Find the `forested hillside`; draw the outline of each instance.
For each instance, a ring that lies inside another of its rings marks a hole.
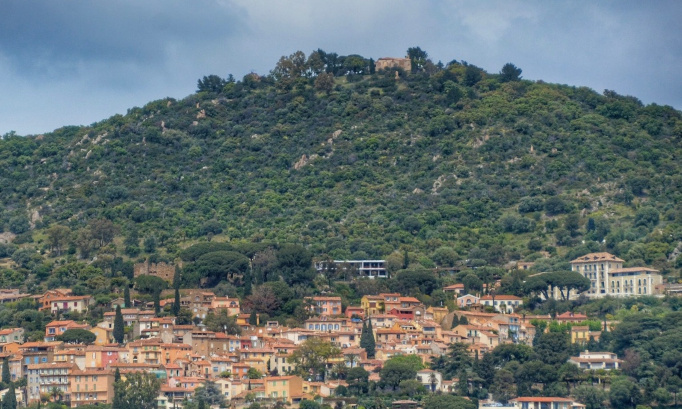
[[[508,63],[500,73],[489,73],[464,61],[434,64],[422,50],[411,49],[412,73],[396,69],[374,72],[374,60],[319,51],[282,57],[269,75],[250,74],[238,81],[213,75],[200,79],[198,92],[181,100],[162,99],[86,127],[68,126],[40,136],[4,135],[0,143],[0,227],[11,244],[0,244],[0,257],[8,257],[2,281],[5,286],[23,285],[30,274],[46,277],[57,262],[110,259],[119,262],[147,258],[174,260],[189,244],[204,240],[301,244],[314,258],[407,258],[424,266],[500,266],[515,260],[538,261],[537,268],[551,270],[577,255],[604,249],[626,260],[627,265],[650,265],[676,281],[682,258],[675,255],[682,235],[682,114],[669,106],[643,105],[636,97],[520,78],[521,70]]]

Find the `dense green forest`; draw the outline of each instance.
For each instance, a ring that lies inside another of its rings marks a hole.
[[[418,46],[408,50],[413,65],[410,73],[397,69],[375,72],[374,61],[357,55],[341,56],[319,50],[282,57],[268,75],[249,74],[240,79],[210,75],[198,80],[198,92],[181,100],[161,99],[86,127],[68,126],[43,135],[20,136],[10,133],[0,139],[0,232],[10,243],[0,245],[3,286],[35,286],[55,272],[81,261],[96,261],[87,267],[129,275],[131,262],[142,259],[179,260],[182,250],[197,242],[229,242],[234,271],[256,255],[247,244],[258,244],[261,257],[273,242],[272,253],[287,243],[306,249],[303,258],[387,258],[396,271],[408,257],[411,263],[427,268],[459,265],[501,267],[512,260],[536,261],[537,270],[565,269],[567,260],[590,251],[608,251],[626,260],[627,265],[647,265],[658,269],[672,281],[678,280],[682,257],[675,257],[682,248],[682,113],[668,106],[644,105],[636,98],[607,90],[600,94],[587,88],[522,79],[521,70],[510,63],[494,74],[461,60],[434,64]],[[195,283],[203,273],[205,286],[217,284],[204,269],[192,268]],[[83,265],[63,273],[62,277],[90,277]],[[282,268],[282,261],[269,252],[261,262]],[[53,276],[50,285],[74,284]]]

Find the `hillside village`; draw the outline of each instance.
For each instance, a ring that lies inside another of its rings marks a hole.
[[[23,294],[10,290],[2,290],[2,303],[31,300],[39,310],[49,312],[53,320],[45,325],[44,340],[26,342],[23,328],[0,329],[3,365],[8,365],[10,380],[20,386],[15,391],[18,401],[24,405],[42,401],[54,401],[71,406],[113,403],[115,376],[124,378],[137,371],[151,374],[161,382],[155,404],[160,409],[190,407],[197,389],[217,390],[223,407],[240,408],[250,407],[255,402],[264,405],[280,402],[296,406],[306,401],[326,402],[337,407],[356,407],[358,399],[348,392],[357,380],[344,379],[352,368],[361,368],[367,373],[365,382],[380,384],[385,363],[395,357],[412,356],[424,365],[413,378],[429,393],[449,394],[461,390],[463,381],[431,367],[448,356],[453,345],[462,345],[471,359],[478,361],[499,346],[507,344],[532,346],[539,332],[550,332],[550,324],[565,327],[576,355],[567,360],[582,372],[618,370],[623,360],[613,353],[588,350],[598,346],[603,331],[612,331],[618,322],[595,321],[581,313],[568,311],[554,315],[530,315],[524,308],[524,298],[511,294],[496,294],[497,282],[484,294],[469,294],[461,282],[442,288],[454,302],[455,308],[426,306],[416,298],[396,293],[384,293],[363,296],[359,305],[344,306],[340,296],[312,296],[304,301],[310,317],[299,327],[286,327],[275,321],[260,322],[259,314],[243,312],[238,298],[220,297],[207,290],[182,290],[180,307],[191,312],[194,324],[176,324],[176,317],[154,311],[154,304],[120,298],[112,302],[102,321],[93,326],[59,317],[72,312],[84,313],[95,302],[92,296],[75,296],[70,289],[54,289],[38,295]],[[572,268],[592,280],[591,288],[586,292],[589,297],[655,295],[661,287],[660,275],[648,268],[623,269],[620,259],[607,253],[591,253],[572,261]],[[550,407],[543,404],[551,401],[552,408],[582,408],[581,403],[562,397],[519,397],[509,400],[509,408]],[[306,362],[292,358],[299,350],[314,354],[313,340],[332,346],[334,352],[321,358],[320,368],[309,367],[305,377],[295,369]],[[203,323],[207,316],[222,314],[231,317],[238,328],[223,332],[209,331]],[[85,345],[67,336],[78,331],[89,331],[93,336]],[[125,336],[121,343],[114,339],[118,319],[125,325]],[[400,400],[393,403],[393,408],[416,407],[417,401]],[[152,268],[151,272],[168,279],[168,270]],[[160,306],[168,311],[174,299],[163,299]],[[494,406],[490,399],[480,399],[480,407]],[[465,381],[465,389],[476,389],[476,383]],[[139,266],[138,274],[150,272],[149,267]]]
[[[0,138],[0,202],[0,356],[2,408],[212,409],[470,409],[481,408],[530,409],[667,408],[677,404],[682,387],[682,256],[679,155],[682,115],[671,107],[644,104],[634,97],[521,79],[521,69],[508,62],[497,75],[463,61],[434,62],[417,46],[404,58],[369,58],[318,51],[283,56],[269,75],[247,74],[241,81],[212,75],[198,80],[198,92],[180,101],[168,97],[87,127],[65,127],[46,135],[22,137],[10,133]]]

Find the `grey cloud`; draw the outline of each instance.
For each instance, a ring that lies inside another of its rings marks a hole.
[[[241,24],[243,11],[230,3],[220,3],[214,0],[175,1],[163,0],[145,0],[99,1],[81,0],[63,1],[45,0],[39,1],[5,0],[2,7],[3,11],[0,20],[0,51],[20,73],[29,75],[73,73],[77,72],[79,64],[94,62],[111,62],[115,64],[133,63],[138,64],[159,65],[166,59],[169,47],[194,47],[202,42],[228,36],[243,28]]]
[[[646,103],[656,102],[682,108],[682,83],[676,70],[682,65],[682,2],[673,0],[652,2],[630,1],[489,1],[483,2],[470,0],[398,2],[391,0],[298,0],[294,3],[259,0],[87,0],[5,0],[0,3],[0,91],[0,134],[15,128],[19,133],[42,132],[67,124],[88,124],[166,96],[181,98],[194,91],[197,78],[210,74],[242,76],[252,70],[266,74],[280,57],[300,49],[307,53],[318,48],[341,54],[357,53],[367,57],[402,56],[409,46],[422,46],[435,61],[465,60],[495,73],[508,61],[522,68],[524,78],[591,87],[600,92],[606,88],[641,98]],[[49,103],[61,97],[62,104]]]

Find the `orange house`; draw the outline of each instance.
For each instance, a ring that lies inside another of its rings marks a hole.
[[[70,373],[68,377],[70,382],[71,394],[71,406],[72,408],[87,404],[94,405],[111,403],[114,395],[114,373],[110,370],[90,369],[84,370],[75,370]]]

